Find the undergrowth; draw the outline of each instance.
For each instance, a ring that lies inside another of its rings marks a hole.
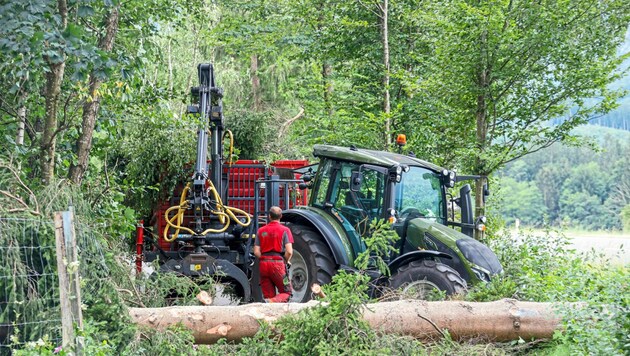
[[[557,231],[548,231],[544,234],[524,232],[516,241],[510,236],[497,236],[487,242],[499,257],[505,270],[500,277],[485,285],[478,286],[469,291],[465,299],[472,301],[490,301],[502,298],[514,298],[519,300],[558,303],[557,312],[562,316],[564,330],[556,332],[552,342],[536,349],[538,353],[545,354],[623,355],[630,354],[630,274],[627,267],[612,263],[601,253],[594,251],[586,253],[579,253],[571,249],[569,239]]]

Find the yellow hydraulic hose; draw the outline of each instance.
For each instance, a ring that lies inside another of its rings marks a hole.
[[[181,229],[191,234],[194,234],[194,231],[186,227],[180,226],[183,222],[184,213],[188,208],[188,203],[186,199],[187,193],[190,189],[190,183],[188,183],[183,190],[180,199],[180,203],[178,206],[174,206],[167,209],[165,213],[166,225],[164,230],[163,235],[165,241],[170,242],[174,241],[177,237]],[[175,232],[169,238],[168,233],[169,226],[175,229]],[[178,209],[178,212],[171,218],[169,218],[170,211]],[[177,225],[173,224],[173,220],[177,219]]]
[[[216,233],[220,232],[224,232],[229,226],[230,222],[230,218],[238,224],[242,226],[247,226],[250,224],[251,220],[248,213],[240,209],[223,205],[221,198],[216,189],[211,181],[208,181],[210,185],[209,190],[214,196],[217,203],[217,210],[212,212],[213,214],[218,215],[220,222],[225,226],[221,229],[208,229],[202,232],[202,235],[212,232]],[[247,218],[247,222],[243,223],[237,218],[234,212]],[[229,219],[225,220],[226,216]]]
[[[226,134],[229,134],[230,140],[228,165],[231,167],[233,163],[232,158],[233,156],[234,140],[232,132],[230,130],[226,130],[223,134],[222,141],[224,140]]]
[[[212,182],[209,181],[208,193],[212,195],[217,203],[217,210],[213,210],[211,214],[218,215],[220,223],[224,226],[220,229],[216,229],[208,228],[200,234],[205,235],[209,233],[218,233],[226,231],[230,224],[230,219],[238,224],[245,227],[250,225],[251,221],[250,215],[246,212],[240,209],[223,205],[221,198]],[[189,208],[187,198],[187,194],[190,189],[190,183],[188,183],[182,192],[179,205],[171,207],[165,211],[165,218],[167,225],[164,230],[163,235],[165,241],[170,242],[174,241],[177,237],[180,231],[183,230],[195,236],[195,233],[192,229],[182,226],[184,218],[184,212]],[[246,222],[242,222],[238,219],[237,214],[246,217]],[[168,233],[169,228],[175,229],[175,232],[169,236]],[[171,217],[168,216],[172,211],[177,209],[177,213]]]

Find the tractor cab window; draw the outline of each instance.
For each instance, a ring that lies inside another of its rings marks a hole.
[[[443,205],[443,195],[440,178],[436,173],[421,167],[411,167],[409,172],[404,173],[400,184],[397,184],[395,198],[395,208],[399,213],[401,217],[411,214],[417,214],[426,218],[440,221],[444,218]]]
[[[386,178],[385,174],[365,167],[362,168],[357,164],[345,162],[340,165],[333,189],[332,200],[333,205],[341,214],[355,229],[362,236],[367,230],[372,219],[381,215]],[[362,171],[363,180],[359,191],[353,191],[350,189],[352,172]]]
[[[332,162],[330,160],[326,160],[321,166],[318,170],[314,184],[315,185],[313,195],[313,205],[323,208],[326,202],[326,198],[332,175],[334,174]]]

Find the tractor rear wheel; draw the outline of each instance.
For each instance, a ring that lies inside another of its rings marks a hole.
[[[425,300],[434,299],[440,296],[440,293],[445,293],[447,296],[465,292],[466,288],[466,284],[465,280],[461,278],[457,271],[446,265],[432,260],[419,260],[413,261],[399,269],[390,279],[390,286],[401,299],[416,299]]]
[[[287,225],[291,230],[294,239],[290,273],[292,288],[292,296],[289,302],[305,302],[312,299],[311,291],[311,287],[315,282],[321,285],[329,283],[336,271],[336,267],[332,253],[330,249],[320,234],[311,228],[306,226],[288,223]]]

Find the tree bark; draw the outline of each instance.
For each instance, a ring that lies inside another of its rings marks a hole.
[[[49,70],[45,75],[46,80],[45,89],[45,108],[44,125],[40,144],[41,156],[40,161],[41,173],[41,177],[44,184],[49,184],[54,175],[55,165],[56,136],[58,128],[57,113],[57,108],[60,92],[65,70],[65,53],[61,53],[62,60],[57,63],[52,61],[49,57],[44,57],[49,66]],[[60,18],[60,33],[67,27],[67,21],[68,9],[66,0],[58,0],[57,4]]]
[[[385,334],[407,335],[423,340],[433,340],[443,336],[443,329],[447,330],[453,339],[462,340],[481,337],[493,341],[525,340],[551,338],[555,330],[559,329],[561,319],[553,310],[554,304],[546,303],[522,302],[508,299],[484,303],[456,301],[433,302],[410,300],[386,302],[367,305],[363,310],[363,318],[376,331]],[[294,303],[263,304],[257,303],[238,306],[190,306],[159,308],[129,308],[132,323],[162,330],[170,326],[180,323],[192,331],[196,343],[213,343],[222,338],[234,341],[253,336],[259,329],[261,322],[273,323],[283,316],[296,313],[303,309],[315,306],[319,302],[312,301],[304,304]]]
[[[391,132],[391,119],[390,115],[391,109],[389,84],[390,82],[390,54],[389,49],[388,26],[388,0],[383,0],[382,7],[380,8],[381,14],[381,21],[383,52],[383,57],[384,71],[382,85],[383,83],[383,111],[385,115],[385,149],[387,150],[391,147],[392,141]]]
[[[16,145],[24,145],[24,140],[26,121],[26,104],[25,102],[27,97],[27,93],[23,92],[20,96],[20,105],[17,111],[18,127],[16,138]]]
[[[481,36],[480,41],[480,61],[477,73],[477,81],[478,91],[476,113],[476,145],[478,152],[475,159],[475,169],[476,173],[482,176],[486,176],[486,165],[483,156],[488,144],[488,108],[487,97],[490,80],[490,65],[487,61],[487,35],[484,31]],[[475,188],[475,218],[485,214],[485,209],[483,197],[484,185],[487,179],[484,177],[476,181]],[[475,238],[479,240],[483,237],[483,232],[475,229]]]
[[[257,74],[258,68],[258,57],[256,54],[252,54],[250,58],[250,71],[252,88],[253,102],[253,110],[256,112],[260,111],[262,104],[260,89],[260,79]]]
[[[173,96],[173,70],[172,51],[171,44],[172,40],[173,39],[169,38],[167,44],[167,51],[168,73],[168,79],[169,91],[169,95]]]
[[[69,173],[69,177],[72,182],[79,185],[88,166],[89,156],[92,144],[93,133],[100,104],[100,97],[98,90],[102,83],[102,79],[98,78],[93,71],[89,77],[89,88],[90,98],[83,104],[82,119],[82,129],[77,144],[77,164],[70,167]],[[99,39],[99,48],[104,51],[109,52],[112,50],[119,23],[119,5],[112,9],[107,17],[105,34]]]

